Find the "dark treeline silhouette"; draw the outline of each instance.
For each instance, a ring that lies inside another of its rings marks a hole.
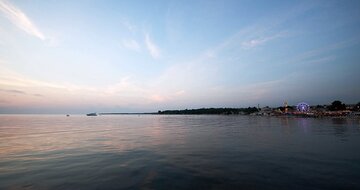
[[[335,101],[333,101],[331,105],[330,105],[328,109],[331,111],[337,111],[346,110],[346,105],[341,102],[342,101],[337,100]]]
[[[258,112],[261,110],[255,107],[249,107],[247,108],[204,108],[196,109],[174,110],[168,110],[155,112],[131,113],[115,113],[117,112],[111,113],[97,113],[100,115],[112,115],[133,114],[137,114],[135,115],[144,114],[175,114],[182,115],[180,114],[187,115],[205,114],[220,115],[248,115],[252,113]],[[334,100],[330,105],[317,105],[312,107],[312,109],[316,110],[317,109],[321,111],[338,111],[349,110],[359,112],[360,110],[360,102],[355,105],[348,105],[349,108],[347,108],[346,104],[345,104],[338,100]],[[279,111],[283,112],[285,111],[285,107],[283,106],[272,108],[268,106],[264,107],[265,110]],[[292,112],[297,110],[296,106],[292,105],[290,105],[286,107],[286,108],[288,112]]]
[[[172,110],[158,111],[158,114],[201,114],[209,114],[228,115],[239,114],[243,114],[247,115],[259,111],[256,107],[249,107],[247,108],[206,108],[194,109],[176,110]]]
[[[360,102],[358,103],[354,106],[353,111],[360,111]]]

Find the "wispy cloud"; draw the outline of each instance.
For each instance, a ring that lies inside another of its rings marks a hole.
[[[358,37],[354,37],[356,38],[351,38],[347,40],[342,41],[333,43],[332,44],[328,44],[319,48],[313,49],[302,53],[298,55],[288,62],[289,63],[321,63],[335,60],[336,56],[332,54],[333,52],[334,51],[350,47],[360,43],[360,38]]]
[[[323,57],[311,60],[306,61],[305,63],[310,64],[318,64],[334,61],[336,58],[336,56],[331,55],[329,56]]]
[[[42,40],[46,39],[42,32],[34,25],[32,21],[28,18],[24,12],[23,12],[18,8],[12,4],[6,1],[0,0],[0,10],[13,24],[30,35],[34,36]]]
[[[113,83],[99,87],[91,87],[83,85],[78,85],[63,83],[53,83],[49,81],[41,81],[29,78],[20,74],[8,70],[0,66],[0,99],[2,102],[0,105],[11,107],[18,106],[28,107],[37,106],[43,107],[50,106],[77,106],[81,107],[92,106],[102,106],[105,108],[109,108],[114,106],[127,107],[131,106],[134,107],[138,106],[144,108],[148,107],[149,108],[154,104],[171,101],[180,97],[185,93],[185,91],[178,89],[163,90],[162,87],[157,87],[132,78],[128,76],[120,78],[119,82]]]
[[[19,90],[14,90],[0,89],[0,91],[14,94],[27,94],[23,91]]]
[[[149,35],[147,32],[145,35],[145,44],[151,56],[156,59],[160,57],[161,56],[161,52],[157,45],[151,40]]]
[[[139,44],[136,40],[132,39],[124,39],[122,42],[123,47],[125,47],[127,49],[139,52],[141,49],[140,45]]]
[[[245,40],[242,44],[242,47],[247,49],[256,47],[262,45],[263,45],[268,42],[275,39],[280,37],[284,35],[282,34],[277,34],[275,35],[269,36],[258,38],[253,39],[246,41]]]
[[[41,94],[31,94],[34,96],[39,97],[43,97],[43,95]]]
[[[126,19],[125,18],[121,20],[121,24],[127,29],[131,32],[135,32],[135,31],[137,27],[133,24],[131,23]]]

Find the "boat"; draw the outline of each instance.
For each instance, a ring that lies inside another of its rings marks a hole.
[[[98,114],[96,113],[89,113],[85,115],[89,116],[98,116]]]

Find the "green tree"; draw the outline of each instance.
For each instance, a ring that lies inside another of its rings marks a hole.
[[[337,100],[335,102],[334,100],[330,106],[329,105],[329,110],[333,111],[346,110],[346,105],[341,102],[342,101]]]
[[[353,109],[355,111],[360,111],[360,102],[356,104]]]

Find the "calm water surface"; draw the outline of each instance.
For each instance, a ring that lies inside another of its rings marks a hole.
[[[360,189],[360,120],[354,118],[340,119],[329,118],[323,119],[301,118],[252,117],[242,116],[173,116],[141,115],[101,116],[97,117],[53,115],[0,115],[0,189],[202,189]]]

